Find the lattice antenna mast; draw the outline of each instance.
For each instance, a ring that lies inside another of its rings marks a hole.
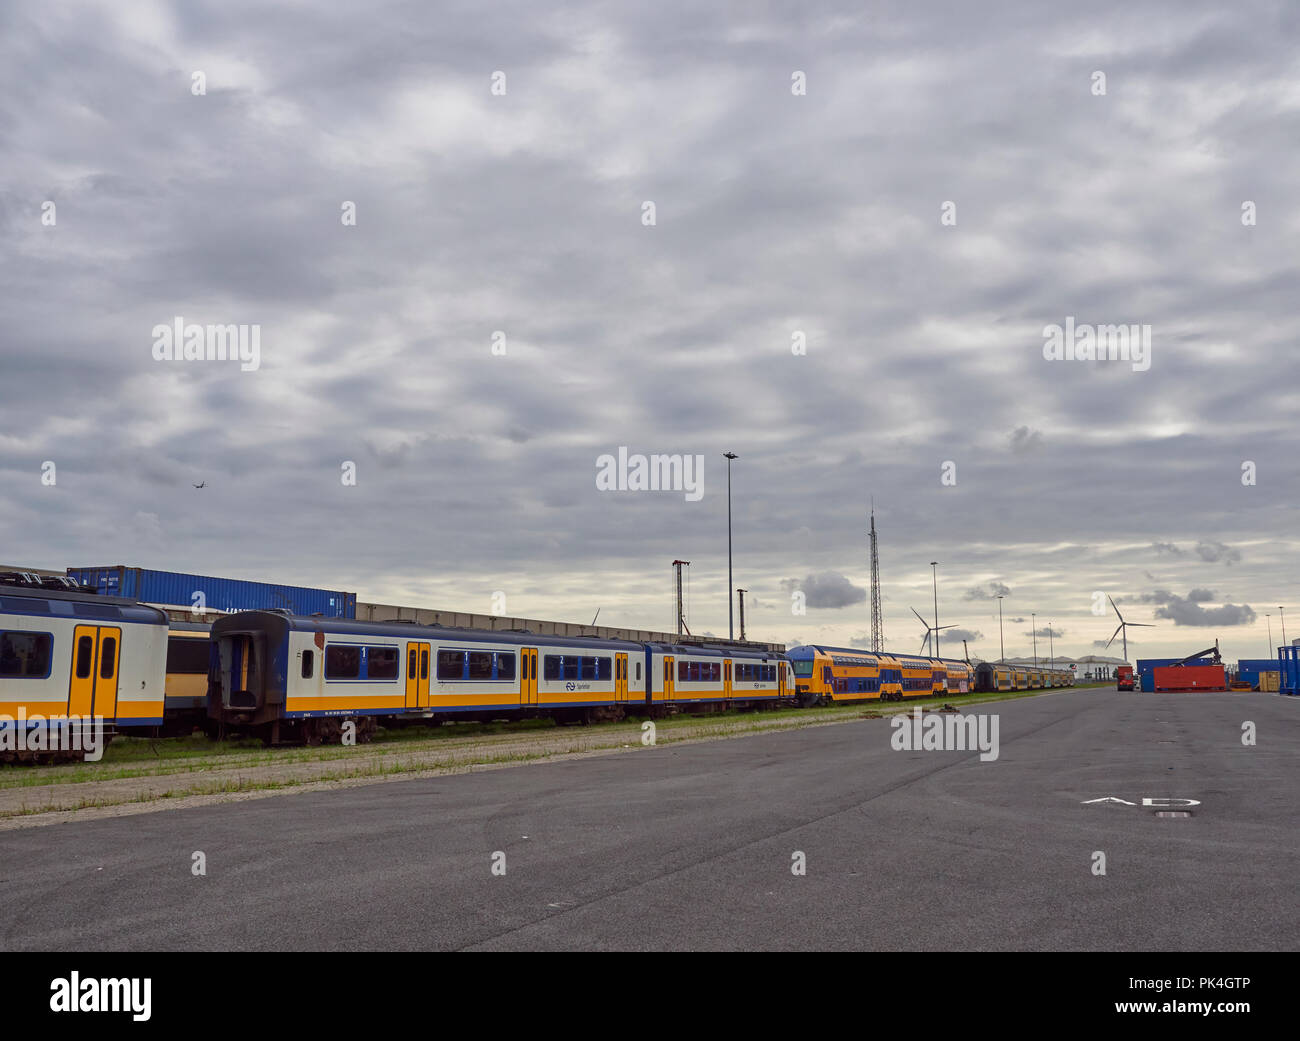
[[[882,618],[879,565],[877,533],[874,520],[874,502],[872,502],[870,529],[871,600],[871,644],[873,653],[884,653],[883,623]]]
[[[678,636],[691,635],[686,625],[683,595],[682,567],[691,565],[689,561],[679,560],[673,560],[673,566],[675,573],[675,588],[676,592],[675,603],[675,611]]]

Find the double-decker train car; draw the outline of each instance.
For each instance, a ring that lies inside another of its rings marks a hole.
[[[207,714],[224,728],[260,732],[269,742],[334,740],[344,720],[351,720],[361,741],[381,722],[436,722],[449,717],[493,719],[551,716],[561,721],[618,718],[628,712],[660,710],[681,705],[728,705],[778,702],[790,693],[784,659],[749,648],[636,643],[622,640],[538,635],[519,631],[494,631],[298,616],[278,611],[253,611],[221,617],[212,627],[213,661],[208,688]]]
[[[158,725],[163,722],[168,618],[163,612],[132,600],[81,592],[74,581],[43,580],[32,575],[0,575],[0,729],[14,728],[0,744],[6,758],[13,758],[17,729],[68,730],[75,721],[101,720],[107,738],[121,728]],[[21,745],[32,747],[25,734]]]
[[[971,689],[972,670],[965,661],[908,655],[877,654],[858,649],[813,645],[806,645],[788,650],[786,656],[790,661],[798,700],[801,705],[809,706],[830,701],[897,700],[946,693],[968,693]]]
[[[975,691],[981,692],[1011,691],[1074,686],[1074,671],[1066,669],[1049,669],[1028,667],[1014,664],[982,662],[975,669]]]

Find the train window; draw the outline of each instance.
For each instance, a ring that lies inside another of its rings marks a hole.
[[[544,658],[544,678],[547,680],[556,680],[560,678],[562,657],[555,655],[546,655]]]
[[[429,652],[427,648],[423,648],[420,652],[420,680],[426,680],[429,676]]]
[[[512,653],[497,653],[497,674],[496,678],[500,680],[513,680],[515,677],[515,655]]]
[[[314,671],[314,651],[310,650],[305,650],[302,655],[301,674],[301,678],[306,679],[312,678]]]
[[[367,666],[367,678],[371,680],[394,680],[399,676],[399,647],[389,646],[372,646],[366,648]]]
[[[191,675],[208,673],[209,663],[209,644],[207,639],[188,637],[170,637],[168,642],[166,670],[168,674],[184,674]]]
[[[113,678],[115,674],[117,642],[116,638],[110,636],[102,639],[101,646],[100,678],[107,679]]]
[[[468,655],[468,678],[472,680],[490,680],[492,676],[492,662],[493,656],[492,652],[480,652],[470,651]]]
[[[678,681],[687,681],[689,673],[688,663],[684,661],[678,662]]]
[[[413,647],[408,650],[407,675],[408,679],[415,676],[418,668],[418,651]]]
[[[641,680],[641,663],[637,661],[636,668],[636,675],[635,677],[638,682]]]
[[[86,678],[90,676],[93,656],[93,636],[83,636],[78,639],[76,670],[76,678]]]
[[[791,663],[793,672],[796,677],[809,678],[813,675],[814,663],[810,658],[806,660],[797,660]]]
[[[611,659],[607,657],[597,658],[598,666],[598,671],[597,678],[602,681],[609,681],[611,678]]]
[[[0,678],[45,678],[49,673],[52,648],[52,638],[50,634],[11,631],[0,633]]]
[[[581,671],[580,678],[587,680],[594,680],[598,678],[599,659],[592,657],[585,657],[581,659]]]
[[[437,657],[437,679],[442,680],[459,680],[465,678],[465,651],[455,651],[439,650]]]
[[[357,679],[360,675],[361,650],[358,646],[334,644],[326,647],[325,670],[325,678],[336,680]]]

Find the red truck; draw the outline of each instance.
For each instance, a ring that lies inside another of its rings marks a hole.
[[[1135,689],[1135,680],[1133,667],[1129,665],[1121,665],[1116,668],[1117,688],[1119,691]]]

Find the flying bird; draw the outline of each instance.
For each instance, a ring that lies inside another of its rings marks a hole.
[[[200,489],[204,488],[206,484],[206,480],[202,482],[192,486],[196,489]]]

